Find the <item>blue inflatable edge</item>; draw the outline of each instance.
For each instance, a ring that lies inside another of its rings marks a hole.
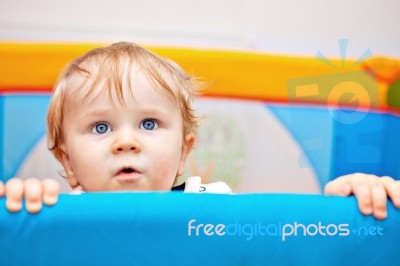
[[[23,160],[31,151],[32,147],[45,135],[46,129],[46,124],[45,122],[48,104],[50,96],[45,94],[19,95],[0,95],[1,102],[0,109],[1,113],[3,114],[0,120],[2,126],[2,130],[0,134],[0,138],[2,138],[1,152],[3,157],[0,180],[5,181],[14,176],[17,172]]]
[[[400,236],[400,228],[398,224],[400,212],[389,203],[387,219],[382,221],[360,214],[354,197],[327,197],[319,195],[273,194],[251,194],[231,195],[171,193],[129,193],[87,193],[80,195],[61,195],[58,203],[52,207],[46,207],[38,214],[33,215],[26,212],[10,213],[4,209],[5,199],[0,199],[0,237],[0,256],[2,265],[212,265],[394,265],[398,265],[398,240]]]

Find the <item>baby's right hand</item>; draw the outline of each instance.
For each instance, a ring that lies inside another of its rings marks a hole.
[[[42,180],[32,178],[24,180],[16,178],[9,179],[5,185],[0,180],[0,197],[6,195],[6,207],[9,211],[14,212],[19,212],[22,208],[22,202],[25,197],[25,207],[29,213],[36,213],[40,211],[43,203],[47,205],[54,205],[58,201],[58,197],[60,190],[60,185],[56,181],[52,179],[48,179]]]

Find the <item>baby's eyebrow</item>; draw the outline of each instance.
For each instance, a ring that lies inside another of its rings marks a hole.
[[[145,107],[143,108],[137,108],[137,112],[142,115],[148,116],[157,115],[168,116],[168,113],[164,110],[162,108],[152,107]]]
[[[98,110],[93,110],[86,112],[83,114],[79,116],[78,115],[78,120],[81,119],[83,119],[89,117],[98,117],[107,115],[111,113],[112,115],[112,110],[102,109]]]
[[[151,118],[151,116],[158,116],[156,117],[163,116],[161,117],[169,116],[168,111],[167,113],[164,109],[157,107],[134,107],[136,108],[131,108],[130,110],[133,114],[143,116],[147,116]],[[85,119],[92,117],[96,117],[113,116],[115,115],[115,109],[111,109],[107,108],[105,109],[97,109],[88,111],[81,115],[76,119],[80,120]]]
[[[112,110],[102,109],[94,109],[92,110],[84,111],[78,114],[75,118],[76,122],[81,123],[86,123],[92,120],[107,120],[108,118],[113,116],[113,114]]]

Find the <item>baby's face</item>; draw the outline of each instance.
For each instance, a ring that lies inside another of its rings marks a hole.
[[[61,147],[65,154],[62,160],[71,184],[79,183],[85,191],[141,190],[170,190],[178,172],[182,171],[184,161],[188,151],[183,144],[183,125],[182,118],[179,108],[173,99],[151,85],[146,78],[143,73],[137,72],[132,85],[133,91],[133,97],[125,91],[125,105],[120,103],[116,99],[111,100],[109,94],[105,92],[92,99],[70,106],[65,113],[63,127],[64,143]]]

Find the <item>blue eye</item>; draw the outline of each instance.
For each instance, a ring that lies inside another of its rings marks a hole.
[[[92,129],[92,133],[103,134],[111,132],[111,128],[105,123],[99,123],[95,125]]]
[[[141,124],[140,129],[150,130],[154,130],[154,129],[158,128],[157,122],[152,119],[148,119],[144,120]]]

